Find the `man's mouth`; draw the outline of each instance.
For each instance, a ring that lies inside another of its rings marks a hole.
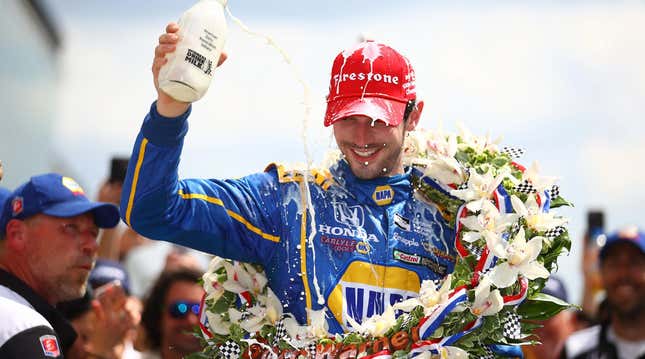
[[[359,157],[363,157],[366,158],[371,156],[378,150],[376,149],[355,149],[353,150]]]
[[[378,153],[381,149],[381,147],[376,147],[372,146],[374,147],[360,148],[356,147],[352,147],[350,150],[355,156],[357,158],[362,161],[368,161],[374,158]]]

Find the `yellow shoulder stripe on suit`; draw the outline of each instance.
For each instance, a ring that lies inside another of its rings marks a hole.
[[[281,183],[294,182],[302,182],[304,178],[303,170],[287,169],[281,164],[272,163],[264,170],[267,171],[274,167],[276,168],[279,182]],[[330,172],[326,169],[321,169],[311,168],[309,178],[316,184],[326,191],[334,182]]]
[[[140,171],[143,161],[148,140],[144,137],[140,145],[139,152],[131,185],[130,193],[125,217],[126,224],[131,227],[131,223],[130,221],[132,209]]]
[[[224,207],[226,210],[228,215],[232,218],[243,224],[247,229],[263,238],[277,243],[277,242],[281,241],[279,237],[265,233],[261,230],[253,225],[247,220],[237,213],[226,208],[223,203],[221,199],[213,197],[208,196],[204,194],[185,193],[180,189],[178,192],[181,198],[189,200],[194,199],[203,200],[209,203],[212,203]]]

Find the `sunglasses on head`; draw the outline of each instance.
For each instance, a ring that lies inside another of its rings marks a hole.
[[[177,319],[186,317],[190,312],[194,313],[194,314],[199,316],[200,304],[196,302],[181,301],[177,301],[172,303],[168,307],[168,312],[172,317]]]

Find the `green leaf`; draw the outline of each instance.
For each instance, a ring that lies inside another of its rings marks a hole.
[[[240,325],[236,323],[232,323],[229,329],[230,329],[229,339],[233,340],[237,342],[241,341],[247,333],[244,329],[242,329]]]
[[[550,208],[557,208],[563,206],[574,207],[574,204],[570,202],[569,202],[562,197],[560,196],[551,199],[550,205]]]
[[[555,297],[542,293],[537,293],[518,307],[518,314],[521,315],[523,319],[532,320],[545,320],[554,316],[563,310],[573,307],[574,306]]]
[[[350,344],[360,344],[364,342],[365,341],[364,339],[359,333],[355,332],[351,332],[347,334],[346,334],[345,338],[342,341],[342,343],[347,345]]]
[[[220,314],[227,312],[233,302],[234,304],[236,300],[235,293],[229,292],[225,292],[213,305],[209,307],[209,311],[210,310],[215,313]]]

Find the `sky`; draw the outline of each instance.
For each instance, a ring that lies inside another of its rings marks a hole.
[[[568,2],[490,1],[472,2],[407,1],[404,8],[396,1],[269,1],[229,1],[230,11],[254,31],[270,36],[290,58],[290,66],[265,39],[247,34],[230,20],[226,50],[230,59],[216,71],[209,93],[194,105],[180,167],[180,177],[228,178],[260,171],[270,162],[305,163],[303,133],[313,161],[318,163],[334,141],[329,130],[321,125],[333,56],[363,36],[386,42],[407,56],[416,69],[418,94],[426,102],[420,127],[454,130],[458,121],[477,134],[503,138],[502,144],[523,147],[528,154],[519,161],[527,165],[538,160],[543,174],[560,177],[561,193],[576,206],[560,212],[570,218],[570,229],[574,247],[570,256],[562,258],[559,274],[565,278],[574,302],[580,295],[580,247],[588,209],[604,209],[608,230],[634,223],[645,228],[639,205],[645,201],[644,159],[645,69],[645,3],[636,1],[578,1]],[[165,0],[156,2],[48,0],[47,4],[62,34],[58,114],[54,129],[55,151],[90,193],[95,192],[106,175],[110,155],[128,155],[140,125],[155,96],[150,69],[154,46],[166,23],[175,19],[194,2]],[[307,84],[306,94],[300,80]]]

